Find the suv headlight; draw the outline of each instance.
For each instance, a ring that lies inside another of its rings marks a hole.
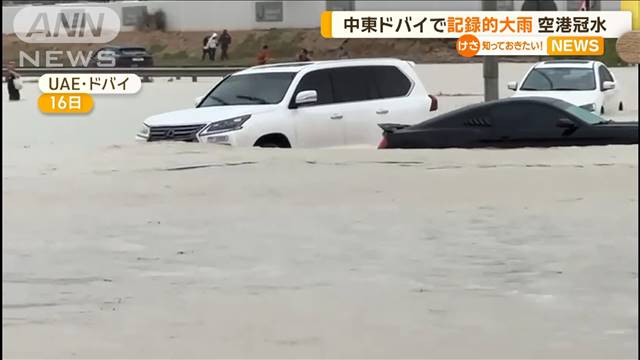
[[[589,103],[591,104],[586,104],[579,107],[583,109],[584,109],[591,112],[596,111],[596,104],[594,103]]]
[[[201,135],[207,135],[222,132],[236,130],[241,129],[243,124],[252,116],[250,115],[244,115],[229,119],[218,121],[212,123],[204,129]]]
[[[150,133],[150,128],[148,125],[144,124],[143,124],[142,128],[139,130],[138,135],[145,138],[148,138]]]

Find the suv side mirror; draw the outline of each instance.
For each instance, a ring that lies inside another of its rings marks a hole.
[[[204,97],[205,96],[198,96],[200,97],[196,97],[194,101],[196,107],[197,107]]]
[[[517,90],[517,85],[519,84],[515,81],[510,81],[512,82],[508,82],[507,87],[508,89],[513,90]]]
[[[615,82],[609,81],[604,81],[602,85],[602,91],[610,90],[615,88]]]
[[[317,101],[317,91],[315,90],[306,90],[298,93],[295,98],[295,103],[298,107],[300,105],[316,103]]]
[[[575,123],[569,119],[567,118],[560,118],[559,120],[558,118],[557,124],[556,126],[560,128],[573,128],[577,127]]]

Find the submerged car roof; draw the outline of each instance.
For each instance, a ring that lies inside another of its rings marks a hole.
[[[297,62],[279,63],[254,66],[235,73],[234,75],[253,73],[276,72],[298,72],[304,70],[313,70],[330,68],[344,66],[373,65],[405,65],[414,66],[414,62],[393,58],[364,58],[362,59],[351,59],[329,60],[302,62]]]
[[[538,103],[543,103],[557,107],[566,107],[567,105],[572,106],[572,105],[565,101],[557,98],[543,97],[532,96],[528,97],[515,97],[495,100],[481,103],[471,104],[439,115],[412,126],[409,128],[414,128],[443,119],[465,112],[477,109],[487,109],[499,105],[514,103],[516,104],[531,103],[531,102]]]
[[[572,104],[564,100],[558,98],[539,96],[525,96],[527,97],[522,97],[502,99],[492,101],[485,103],[490,105],[497,103],[516,103],[520,101],[525,102],[540,102],[549,104],[557,106],[567,106],[565,105],[573,106]]]
[[[546,61],[535,64],[535,68],[593,68],[596,62],[592,60],[549,60],[551,61]]]

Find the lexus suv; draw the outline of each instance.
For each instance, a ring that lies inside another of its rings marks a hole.
[[[142,141],[174,140],[203,142],[248,147],[252,146],[269,147],[325,147],[347,145],[377,145],[379,138],[379,123],[416,123],[429,118],[429,112],[437,110],[437,99],[425,90],[414,69],[414,63],[396,59],[351,59],[344,60],[273,64],[252,67],[225,77],[204,96],[196,99],[196,107],[152,116],[145,120],[136,138]]]

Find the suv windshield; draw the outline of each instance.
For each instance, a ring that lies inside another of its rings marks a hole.
[[[271,73],[264,73],[237,75],[228,77],[215,87],[207,96],[205,100],[201,103],[200,107],[234,105],[267,104],[275,104],[280,102],[283,98],[296,73],[290,72],[275,72]]]
[[[540,91],[561,90],[594,90],[596,87],[595,79],[593,70],[589,68],[539,68],[531,71],[523,83],[520,90]]]

